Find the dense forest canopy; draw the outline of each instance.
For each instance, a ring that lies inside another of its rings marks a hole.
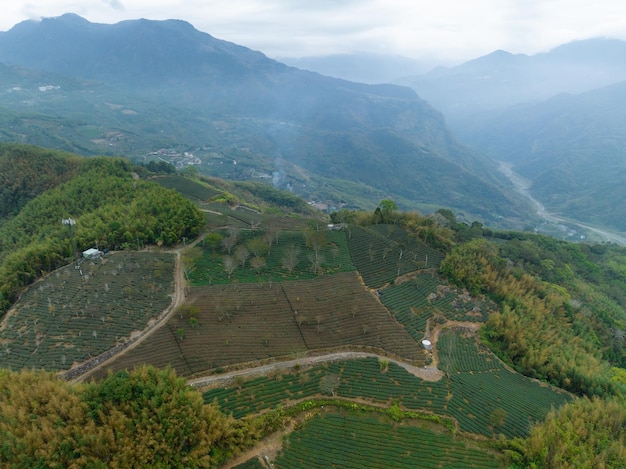
[[[184,380],[176,377],[173,371],[143,367],[130,373],[120,372],[100,382],[82,385],[70,384],[59,380],[49,373],[24,371],[20,373],[0,371],[0,456],[0,462],[3,467],[62,467],[67,468],[90,467],[98,468],[113,467],[121,468],[140,467],[214,467],[249,442],[254,433],[247,429],[246,422],[237,421],[224,415],[213,405],[205,405],[201,394],[187,386]]]
[[[81,164],[82,158],[76,156],[38,147],[12,144],[1,144],[0,149],[0,222],[17,214],[28,201],[40,194],[75,176]]]

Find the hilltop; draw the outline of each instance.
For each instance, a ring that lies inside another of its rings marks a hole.
[[[11,463],[21,453],[21,465],[111,462],[114,457],[157,465],[188,457],[196,466],[217,466],[241,453],[240,467],[258,467],[264,454],[278,467],[342,463],[362,467],[375,466],[381,453],[399,467],[416,466],[418,460],[475,467],[526,467],[533,464],[623,465],[626,374],[624,248],[613,245],[571,244],[545,236],[493,230],[477,222],[467,225],[445,208],[430,216],[401,211],[387,198],[373,211],[339,210],[329,219],[298,197],[263,184],[209,179],[161,162],[139,167],[121,158],[85,158],[32,147],[3,145],[1,163],[13,168],[16,181],[29,181],[2,195],[20,202],[0,220],[0,254],[5,314],[0,325],[0,365],[14,369],[54,370],[74,384],[67,384],[35,372],[0,372],[0,429],[13,435],[0,450],[0,460]],[[157,430],[181,425],[177,415],[186,415],[196,438],[182,442],[188,432],[169,434]],[[53,425],[57,429],[46,450],[35,452],[31,442],[40,441]],[[281,443],[256,445],[269,435],[286,435]],[[99,256],[86,258],[80,253],[96,244]],[[70,216],[76,223],[67,227],[60,221]],[[44,401],[43,412],[31,406]],[[131,432],[114,432],[121,424]]]

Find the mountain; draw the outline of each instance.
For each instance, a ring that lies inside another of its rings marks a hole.
[[[575,41],[535,55],[513,54],[500,50],[451,68],[439,67],[428,73],[402,79],[398,83],[410,86],[423,98],[442,111],[453,125],[455,129],[460,128],[476,114],[483,111],[498,109],[522,103],[542,101],[560,93],[580,93],[612,84],[626,79],[626,42],[616,39],[596,38],[585,40]]]
[[[452,68],[440,68],[407,81],[418,94],[443,112],[451,128],[460,140],[488,154],[495,160],[511,163],[513,170],[528,180],[528,191],[550,213],[562,218],[620,231],[626,231],[626,212],[618,202],[626,198],[623,183],[626,172],[626,140],[623,136],[626,125],[626,114],[622,111],[626,101],[626,41],[596,38],[562,45],[548,52],[531,56],[498,51]]]
[[[394,85],[366,85],[327,77],[286,66],[250,49],[213,38],[183,21],[132,20],[110,25],[92,23],[71,13],[60,17],[21,23],[0,35],[0,60],[11,74],[0,97],[0,104],[20,131],[5,130],[5,139],[39,144],[41,136],[29,132],[23,123],[32,119],[48,124],[47,145],[58,132],[67,136],[53,146],[86,154],[119,154],[140,159],[163,158],[182,164],[192,161],[202,173],[230,178],[267,180],[310,198],[373,208],[382,197],[393,197],[401,207],[433,210],[443,205],[489,221],[529,215],[527,206],[502,182],[494,164],[483,155],[458,143],[448,130],[442,115],[408,88]],[[83,138],[78,149],[67,128]]]
[[[626,231],[626,210],[621,202],[626,198],[624,183],[626,179],[626,81],[578,95],[561,95],[537,104],[514,107],[497,113],[487,114],[474,121],[474,125],[467,129],[466,140],[487,151],[495,157],[512,163],[516,171],[531,182],[530,191],[543,202],[550,211],[590,223]]]
[[[297,58],[278,58],[279,61],[290,66],[319,73],[324,75],[351,81],[366,83],[391,83],[401,77],[425,73],[433,67],[426,61],[420,61],[401,56],[366,53],[353,53],[351,54],[337,54],[325,56],[313,56]]]

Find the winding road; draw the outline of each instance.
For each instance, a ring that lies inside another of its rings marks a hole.
[[[415,376],[428,381],[438,381],[445,375],[438,367],[437,339],[441,330],[447,327],[462,327],[475,332],[481,324],[474,323],[449,321],[431,331],[432,350],[431,355],[432,360],[430,365],[421,367],[393,358],[369,352],[348,351],[334,352],[322,355],[307,356],[285,361],[278,361],[219,374],[188,379],[188,384],[195,387],[211,386],[229,383],[237,377],[250,378],[270,374],[274,372],[322,364],[337,361],[349,360],[372,357],[392,363],[402,367]],[[166,323],[179,306],[183,305],[185,298],[185,277],[182,256],[183,251],[193,246],[201,240],[202,236],[190,244],[170,251],[176,256],[174,277],[175,287],[172,302],[157,319],[149,323],[148,327],[135,335],[117,351],[112,349],[82,364],[78,368],[85,371],[77,372],[76,368],[62,374],[74,371],[72,379],[76,381],[82,381],[91,376],[98,370],[106,367],[121,355],[128,352],[139,345],[157,329]]]
[[[608,231],[574,220],[552,214],[546,211],[545,207],[540,201],[533,197],[530,191],[531,182],[514,172],[512,168],[512,163],[503,162],[499,162],[499,171],[505,175],[511,182],[517,191],[532,202],[536,208],[538,216],[550,223],[559,224],[566,223],[576,225],[583,229],[591,231],[597,234],[606,241],[621,245],[626,245],[626,237],[612,232]]]

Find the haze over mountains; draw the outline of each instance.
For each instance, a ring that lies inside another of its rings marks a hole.
[[[0,35],[0,62],[72,78],[76,84],[53,88],[22,98],[21,80],[32,82],[32,73],[10,68],[12,75],[3,85],[14,91],[3,93],[2,104],[15,112],[37,111],[49,116],[75,119],[85,137],[77,147],[69,136],[56,144],[69,146],[68,150],[96,153],[114,153],[137,157],[170,146],[201,156],[200,170],[232,178],[269,177],[279,186],[307,196],[373,207],[384,196],[394,197],[401,206],[447,206],[492,220],[519,215],[527,210],[496,173],[496,166],[485,157],[457,143],[446,127],[441,114],[407,88],[393,85],[365,85],[329,78],[285,66],[249,49],[216,39],[181,21],[127,21],[114,25],[92,24],[74,14],[35,22],[25,22]],[[5,140],[25,133],[24,141],[36,143],[23,128]],[[46,76],[42,84],[54,85],[62,79]],[[24,119],[16,117],[14,125],[23,125]]]
[[[364,85],[293,68],[244,47],[213,38],[183,21],[132,20],[112,25],[95,24],[70,14],[37,22],[26,21],[0,34],[0,104],[1,140],[31,143],[88,154],[116,154],[138,159],[163,158],[180,164],[194,162],[201,172],[229,178],[264,180],[312,199],[368,208],[384,197],[393,197],[401,207],[429,211],[445,206],[492,224],[504,221],[512,226],[532,226],[536,221],[532,207],[498,171],[498,161],[512,162],[513,168],[531,181],[530,191],[552,211],[558,211],[571,218],[621,230],[626,229],[626,215],[614,207],[623,197],[620,181],[624,165],[619,85],[586,95],[553,97],[561,93],[581,93],[626,80],[625,42],[606,40],[579,41],[536,56],[512,55],[501,50],[456,67],[437,69],[397,81],[401,84]]]
[[[622,231],[626,231],[626,214],[624,209],[626,172],[626,141],[624,137],[626,122],[626,42],[599,38],[570,43],[536,56],[513,55],[501,50],[453,68],[440,68],[423,75],[401,81],[411,86],[424,98],[443,112],[454,133],[463,141],[486,152],[494,159],[512,163],[515,171],[528,179],[530,191],[552,212],[577,220]]]

